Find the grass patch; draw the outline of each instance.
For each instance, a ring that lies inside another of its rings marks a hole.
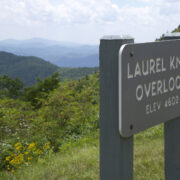
[[[134,147],[134,179],[137,180],[148,180],[146,179],[155,180],[163,180],[164,178],[164,143],[162,138],[158,138],[158,139],[148,141],[147,139],[143,141],[137,143]]]
[[[21,170],[17,170],[14,174],[6,172],[0,172],[0,179],[7,180],[99,180],[99,131],[95,135],[88,137],[83,137],[76,141],[72,140],[65,143],[61,148],[61,152],[56,154],[51,153],[44,159],[39,159],[38,162],[33,164],[29,167],[22,168]],[[164,153],[163,130],[163,125],[159,125],[148,130],[140,133],[134,137],[134,180],[146,180],[148,179],[153,180],[164,180]]]
[[[155,180],[164,180],[164,131],[163,124],[160,124],[138,134],[134,136],[134,179],[137,180],[148,180],[146,179]]]
[[[19,180],[92,180],[99,179],[99,147],[98,138],[96,137],[85,137],[87,138],[82,138],[77,141],[78,142],[69,142],[68,141],[68,146],[66,143],[64,149],[66,151],[59,153],[55,154],[51,154],[45,159],[41,159],[37,162],[39,163],[34,164],[30,167],[19,170],[13,174],[11,173],[4,172],[0,173],[0,179]],[[72,143],[71,146],[69,146],[70,143]]]

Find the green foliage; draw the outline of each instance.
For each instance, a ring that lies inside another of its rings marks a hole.
[[[4,160],[2,164],[0,165],[2,166],[7,170],[13,172],[17,169],[19,168],[21,169],[23,165],[25,165],[27,166],[31,164],[33,160],[34,160],[46,155],[46,154],[50,152],[50,142],[45,143],[44,146],[38,147],[38,144],[33,142],[29,144],[22,144],[21,142],[17,142],[14,146],[11,151],[9,151]]]
[[[36,57],[22,56],[17,56],[13,54],[5,52],[0,52],[0,75],[4,75],[5,74],[14,79],[17,77],[23,82],[25,86],[29,86],[35,84],[38,77],[42,79],[51,75],[58,70],[58,67],[50,63],[45,61],[42,59]]]
[[[14,173],[10,173],[4,172],[0,173],[0,178],[5,179],[32,180],[45,180],[43,179],[52,180],[56,179],[81,180],[99,180],[100,169],[99,166],[99,130],[94,133],[90,133],[83,137],[80,137],[78,140],[70,139],[62,144],[60,153],[53,154],[49,154],[42,159],[30,166]],[[149,135],[147,136],[145,131],[141,133],[141,138],[135,138],[134,143],[134,180],[164,180],[164,153],[163,146],[164,148],[163,140],[163,136],[159,136],[155,137],[153,132],[158,129],[151,128],[147,130]],[[161,129],[162,125],[157,128]]]
[[[95,137],[86,135],[88,136],[83,137],[76,141],[68,142],[68,145],[61,145],[66,146],[65,151],[55,154],[46,155],[43,159],[39,159],[37,163],[33,163],[32,166],[27,167],[13,173],[0,172],[0,179],[4,179],[33,180],[52,180],[56,179],[69,180],[99,180],[99,144],[98,135]]]
[[[160,41],[164,40],[165,34],[162,34],[161,37],[156,39],[155,41]]]
[[[180,25],[172,31],[173,32],[180,32]]]
[[[180,25],[172,31],[172,33],[179,32],[180,32]],[[161,41],[164,40],[165,34],[162,34],[163,35],[159,38],[155,40],[157,41]]]
[[[23,99],[26,101],[31,102],[32,106],[37,109],[38,108],[40,108],[42,104],[42,101],[46,99],[48,97],[48,93],[58,87],[60,81],[59,74],[60,73],[54,73],[52,76],[48,77],[43,80],[42,81],[39,77],[37,80],[38,81],[37,84],[34,85],[27,88],[26,87],[24,91],[24,95]]]
[[[62,79],[62,81],[69,79],[74,80],[81,79],[81,78],[94,73],[98,71],[98,67],[90,68],[86,67],[82,68],[84,67],[80,68],[64,68],[60,67],[58,70],[58,72],[59,72]]]
[[[88,132],[98,128],[99,110],[99,105],[98,101],[99,99],[98,74],[93,76],[91,76],[88,81],[84,78],[79,81],[73,82],[75,81],[70,81],[65,83],[61,83],[59,87],[54,91],[51,92],[48,98],[44,101],[43,105],[39,110],[40,115],[44,122],[47,122],[50,126],[46,131],[47,136],[51,136],[50,142],[54,145],[54,150],[57,151],[62,142],[62,139],[71,137],[72,136],[77,136]],[[98,102],[95,104],[96,100]]]
[[[146,139],[150,138],[148,139],[153,138],[151,139],[158,138],[162,138],[163,136],[163,128],[164,128],[163,124],[161,124],[156,126],[155,126],[149,129],[139,133],[136,135],[135,134],[135,138],[140,140],[141,139],[148,138]]]
[[[8,97],[10,98],[14,98],[14,99],[18,98],[22,96],[22,92],[23,84],[18,78],[15,78],[14,80],[7,76],[8,75],[2,75],[4,76],[0,76],[0,98]]]
[[[88,133],[98,130],[99,124],[99,72],[77,81],[68,81],[59,83],[59,76],[57,73],[43,80],[38,80],[37,84],[25,89],[24,99],[12,99],[8,98],[0,99],[0,150],[1,148],[0,157],[0,169],[9,169],[14,170],[20,166],[6,161],[8,157],[18,163],[17,159],[20,159],[20,165],[24,165],[27,164],[27,158],[24,154],[29,144],[34,143],[42,151],[44,144],[49,142],[51,146],[50,148],[55,152],[59,151],[62,144],[70,139],[76,140]],[[15,146],[18,142],[23,146],[22,151],[18,153]],[[34,160],[40,158],[40,154],[35,159],[33,155]],[[15,154],[14,158],[11,154]]]
[[[76,80],[93,73],[97,71],[99,69],[97,68],[61,68],[46,61],[37,57],[27,56],[18,56],[10,53],[4,52],[0,52],[0,75],[7,75],[13,79],[18,78],[24,83],[25,87],[27,87],[33,85],[37,82],[37,78],[43,79],[50,76],[56,72],[59,72],[62,79],[62,81],[69,79]]]
[[[18,99],[12,99],[8,98],[0,99],[0,171],[0,179],[70,179],[99,179],[99,72],[76,81],[70,81],[58,83],[57,86],[52,87],[51,77],[46,80],[39,80],[39,84],[35,85],[46,94],[44,97],[37,96],[41,101],[41,106],[35,110],[31,103],[31,99],[25,101]],[[163,126],[162,124],[142,132],[135,136],[134,141],[135,148],[134,153],[134,178],[139,180],[142,179],[164,179],[163,164]]]

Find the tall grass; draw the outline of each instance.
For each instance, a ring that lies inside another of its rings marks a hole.
[[[23,168],[19,170],[14,173],[2,172],[0,174],[0,179],[5,180],[69,180],[99,180],[99,132],[95,132],[97,133],[90,136],[83,137],[76,141],[72,140],[65,143],[61,148],[61,152],[56,154],[52,153],[48,154],[45,159],[39,159],[37,163],[33,164],[29,167]],[[163,125],[159,125],[148,130],[140,133],[134,137],[134,180],[164,180],[164,162],[163,158],[164,156],[164,152],[163,145],[164,147],[163,136]]]

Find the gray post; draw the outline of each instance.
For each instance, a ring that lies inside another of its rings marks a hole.
[[[179,118],[172,120],[165,123],[164,125],[164,129],[165,147],[165,179],[168,180],[180,180],[180,118]],[[165,35],[165,40],[180,39],[180,34],[172,34],[171,37],[171,39],[168,35],[167,38]]]
[[[135,41],[131,38],[120,38],[116,36],[108,36],[101,39],[100,46],[100,180],[133,180],[133,137],[127,138],[122,138],[120,135],[119,130],[118,113],[119,109],[118,104],[118,57],[120,48],[123,44],[132,43]]]
[[[165,179],[168,180],[180,180],[180,118],[178,118],[173,120],[172,120],[165,123],[164,129],[165,139]]]

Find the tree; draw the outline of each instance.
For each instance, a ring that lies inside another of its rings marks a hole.
[[[31,102],[32,105],[36,108],[40,108],[42,104],[42,101],[40,100],[47,98],[49,92],[57,88],[59,85],[60,80],[59,73],[54,73],[52,76],[48,77],[43,80],[39,79],[38,77],[37,82],[38,80],[37,84],[34,85],[27,88],[25,88],[24,96],[24,100]]]
[[[172,31],[173,32],[180,32],[180,25]]]
[[[24,84],[17,78],[14,79],[14,80],[7,76],[8,75],[2,75],[4,76],[0,76],[0,98],[7,97],[15,99],[21,97],[23,93],[23,88]]]
[[[179,32],[180,32],[180,25],[172,31],[172,33]],[[161,34],[163,35],[158,39],[156,39],[156,41],[160,41],[164,40],[165,34]],[[167,33],[168,33],[168,32],[167,31]]]

